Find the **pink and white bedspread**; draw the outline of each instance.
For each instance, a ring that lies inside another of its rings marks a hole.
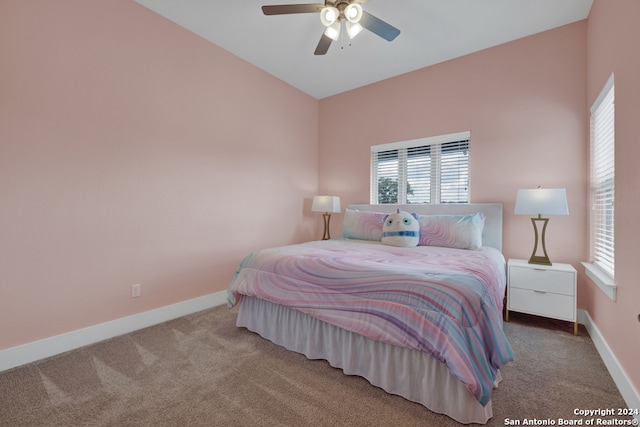
[[[504,257],[498,250],[488,247],[477,250],[467,250],[421,246],[408,248],[387,246],[379,242],[335,239],[267,249],[252,253],[243,260],[228,290],[228,303],[232,308],[244,294],[293,308],[323,321],[378,341],[426,352],[447,365],[454,376],[461,381],[482,405],[489,403],[499,368],[513,359],[513,352],[502,330],[502,307],[506,281]]]

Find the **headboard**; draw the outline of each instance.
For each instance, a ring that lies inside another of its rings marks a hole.
[[[348,206],[349,209],[356,209],[362,211],[392,213],[398,209],[408,212],[414,212],[420,215],[462,215],[483,212],[486,217],[482,238],[483,238],[483,245],[493,247],[502,251],[502,203],[469,203],[467,204],[412,204],[408,205],[390,204],[380,204],[376,205],[366,204],[353,204]]]

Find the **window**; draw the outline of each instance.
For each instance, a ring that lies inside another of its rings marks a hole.
[[[591,263],[597,270],[587,265],[587,274],[600,286],[604,276],[604,286],[614,286],[614,236],[615,166],[615,131],[614,78],[612,74],[591,108],[590,131],[590,200],[591,204],[590,221],[590,251]],[[614,289],[612,299],[616,299]],[[612,290],[603,289],[609,294]]]
[[[390,203],[409,204],[452,203],[468,203],[470,199],[469,192],[469,151],[470,131],[453,134],[396,143],[378,145],[371,147],[371,195],[370,199],[372,204],[386,204]]]

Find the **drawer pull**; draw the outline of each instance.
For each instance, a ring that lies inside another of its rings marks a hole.
[[[535,293],[544,294],[548,293],[547,292],[539,290],[534,290]]]

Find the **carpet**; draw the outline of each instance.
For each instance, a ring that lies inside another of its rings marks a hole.
[[[426,408],[372,386],[363,378],[345,375],[322,360],[308,360],[305,356],[291,352],[235,325],[236,313],[224,307],[217,307],[0,373],[0,426],[365,426],[455,426],[460,424],[447,417],[430,412]],[[512,313],[504,328],[515,353],[515,360],[502,369],[503,380],[493,397],[494,416],[487,425],[508,425],[509,421],[538,420],[583,419],[592,417],[574,415],[574,409],[624,408],[625,404],[584,328],[575,337],[569,323]]]

